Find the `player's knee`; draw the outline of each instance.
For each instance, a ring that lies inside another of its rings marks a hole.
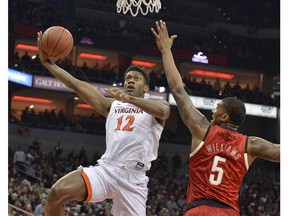
[[[53,185],[50,189],[48,194],[47,201],[49,203],[53,205],[54,204],[58,204],[66,202],[64,201],[68,201],[67,199],[67,195],[65,191],[66,190],[61,187],[62,186],[57,185]]]

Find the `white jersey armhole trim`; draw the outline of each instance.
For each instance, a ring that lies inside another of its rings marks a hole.
[[[248,156],[248,154],[246,153],[244,153],[244,159],[247,170],[249,169]]]
[[[204,144],[204,141],[201,141],[201,142],[194,151],[190,153],[190,157],[191,157],[197,153]]]

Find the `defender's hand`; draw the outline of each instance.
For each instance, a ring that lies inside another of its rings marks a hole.
[[[177,38],[177,35],[172,35],[170,38],[168,32],[166,25],[166,23],[161,20],[159,22],[157,21],[155,22],[157,31],[154,30],[154,28],[151,28],[151,30],[156,39],[156,42],[158,47],[161,53],[167,50],[171,49],[171,48],[173,44],[174,39]]]

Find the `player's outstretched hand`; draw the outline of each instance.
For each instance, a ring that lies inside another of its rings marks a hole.
[[[109,95],[117,100],[125,102],[128,102],[129,98],[129,95],[128,95],[121,90],[120,90],[116,88],[105,88],[104,90],[109,94],[111,94]]]
[[[153,28],[150,29],[155,37],[158,48],[161,51],[159,52],[164,52],[167,50],[171,49],[174,39],[178,36],[176,35],[172,35],[170,38],[168,32],[166,25],[166,23],[161,20],[158,22],[157,20],[155,24],[156,26],[156,30]]]
[[[37,32],[37,42],[39,57],[42,63],[47,61],[48,60],[48,56],[46,54],[43,50],[41,45],[42,35],[42,31],[38,31],[40,32]]]

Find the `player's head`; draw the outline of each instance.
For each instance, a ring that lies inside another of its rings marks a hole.
[[[140,67],[133,65],[132,65],[125,71],[124,78],[124,90],[127,94],[140,97],[143,97],[145,92],[147,92],[149,89],[149,77],[147,73]]]
[[[212,111],[212,124],[220,125],[231,124],[237,127],[239,127],[244,121],[246,117],[246,111],[244,103],[240,100],[236,98],[232,97],[228,97],[223,99],[218,103],[216,108]]]

